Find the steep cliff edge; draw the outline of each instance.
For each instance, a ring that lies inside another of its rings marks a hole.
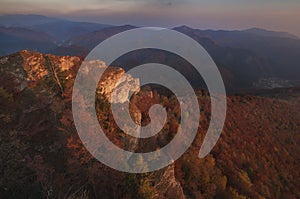
[[[150,176],[134,176],[134,181],[128,180],[127,174],[113,170],[98,162],[86,151],[78,137],[72,118],[71,105],[72,89],[75,77],[82,61],[79,57],[61,56],[31,52],[26,50],[12,55],[0,58],[0,98],[1,110],[0,119],[1,135],[0,139],[1,157],[1,165],[0,196],[7,197],[13,196],[18,197],[24,194],[28,197],[65,197],[72,198],[76,196],[86,198],[129,198],[142,197],[150,194],[147,190],[143,190],[143,182],[150,180]],[[124,86],[135,92],[139,90],[139,81],[128,75],[124,75],[125,71],[119,68],[110,68],[98,85],[97,94],[105,97],[109,102],[114,86],[116,90],[117,96],[113,96],[117,103],[124,103],[128,97],[127,88],[123,90]],[[151,179],[151,195],[157,198],[184,198],[182,189],[174,174],[174,165],[156,174]],[[140,124],[142,118],[141,113],[136,106],[132,106],[131,111],[134,121]],[[137,144],[136,140],[130,140],[126,144],[129,149],[134,151]],[[90,61],[91,67],[105,67],[105,63],[98,61]],[[115,82],[122,77],[117,85]],[[115,129],[114,134],[120,130]],[[61,186],[65,184],[70,186]]]

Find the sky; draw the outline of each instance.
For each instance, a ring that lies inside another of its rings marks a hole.
[[[195,28],[208,29],[244,29],[256,27],[280,31],[286,31],[300,36],[300,0],[50,0],[0,0],[0,14],[38,14],[65,18],[75,20],[88,21],[118,25],[127,24],[145,26],[172,27],[182,25],[187,25]]]

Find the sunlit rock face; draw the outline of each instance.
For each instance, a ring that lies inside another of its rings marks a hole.
[[[138,91],[140,87],[139,79],[133,77],[127,74],[124,74],[117,83],[113,93],[112,94],[111,98],[113,99],[113,102],[118,103],[123,103],[129,100],[130,94]]]
[[[31,52],[27,50],[25,50],[20,52],[20,54],[23,59],[24,65],[23,63],[24,69],[27,73],[27,80],[30,81],[36,81],[43,80],[47,77],[54,74],[55,73],[64,73],[63,78],[66,79],[74,78],[74,74],[71,74],[70,70],[73,69],[80,64],[81,60],[77,57],[65,56],[56,56],[49,54],[47,55],[36,52]]]
[[[118,103],[124,103],[128,101],[131,94],[139,92],[140,86],[140,82],[138,78],[135,78],[125,72],[122,68],[114,67],[107,67],[104,61],[98,60],[89,60],[84,62],[81,69],[82,73],[88,78],[92,78],[98,82],[97,89],[96,93],[106,97],[109,102]],[[102,76],[95,74],[95,71],[102,73]]]
[[[128,74],[122,69],[121,68],[109,67],[103,74],[100,81],[98,85],[98,93],[101,94],[105,95],[107,99],[111,102],[116,103],[124,103],[128,101],[131,94],[138,92],[140,88],[140,82],[138,78],[135,78]]]

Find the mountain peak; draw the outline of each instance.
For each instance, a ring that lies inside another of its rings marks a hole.
[[[185,25],[181,25],[183,26],[179,26],[172,29],[177,30],[181,30],[179,29],[183,30],[181,29],[186,30],[192,30],[194,29],[190,27]]]

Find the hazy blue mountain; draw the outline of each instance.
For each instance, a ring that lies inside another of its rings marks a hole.
[[[69,40],[69,44],[77,46],[81,46],[85,48],[90,51],[91,50],[95,47],[101,42],[108,38],[109,37],[121,32],[125,31],[130,29],[137,28],[137,27],[129,25],[124,25],[122,26],[118,26],[101,29],[102,30],[92,32],[78,36],[74,37]]]
[[[7,28],[9,27],[0,27],[0,55],[5,55],[13,53],[21,50],[28,49],[34,51],[47,52],[51,49],[56,48],[55,39],[47,34],[42,32],[38,32],[31,30],[23,28],[13,27]]]
[[[61,56],[77,56],[84,57],[88,54],[89,50],[88,49],[81,46],[71,45],[66,46],[62,45],[58,46],[55,47],[55,48],[48,51],[48,53]]]
[[[98,30],[109,27],[111,27],[111,25],[83,22],[77,22],[58,18],[54,18],[38,15],[2,15],[0,18],[0,25],[7,27],[21,27],[29,29],[40,32],[43,32],[55,38],[57,43],[61,43],[66,40],[72,37]]]
[[[24,27],[37,25],[47,23],[58,21],[60,19],[48,17],[40,15],[29,15],[17,14],[15,15],[0,15],[0,25],[10,27]]]
[[[186,27],[179,27],[175,29],[196,39],[205,37],[209,38],[214,41],[218,45],[224,47],[240,49],[246,49],[253,52],[258,56],[265,59],[269,64],[269,66],[272,70],[272,76],[288,79],[298,80],[300,76],[300,68],[298,60],[300,56],[300,39],[295,39],[282,37],[268,36],[264,36],[257,34],[247,32],[243,31],[205,30],[194,29]],[[235,59],[238,60],[241,58],[237,56]]]
[[[218,30],[205,30],[195,29],[185,26],[173,28],[191,37],[200,43],[210,54],[216,63],[224,77],[225,84],[229,90],[244,89],[248,89],[256,85],[264,84],[268,85],[273,84],[275,85],[286,80],[289,82],[298,81],[300,76],[300,67],[297,60],[300,56],[300,39],[288,33],[282,32],[277,32],[255,28],[240,31]],[[86,55],[98,44],[109,37],[116,34],[136,27],[131,25],[115,26],[94,23],[76,22],[60,19],[52,18],[36,15],[9,15],[0,17],[0,22],[4,20],[4,25],[16,26],[19,22],[23,27],[0,27],[0,55],[4,55],[21,50],[26,49],[59,55],[77,55],[82,57]],[[178,60],[178,58],[164,52],[155,52],[154,56],[150,54],[154,53],[147,51],[143,53],[137,52],[130,54],[128,58],[121,57],[115,63],[129,68],[134,65],[140,64],[151,59],[160,63],[167,63],[174,66],[178,69],[182,69],[191,80],[192,83],[197,86],[202,84],[192,67],[186,63]]]
[[[280,32],[267,30],[260,28],[249,28],[251,29],[247,29],[240,32],[242,32],[254,34],[262,36],[277,37],[289,38],[294,39],[298,39],[300,38],[296,36],[287,32]]]
[[[27,27],[33,30],[44,32],[54,37],[59,41],[64,41],[73,37],[88,33],[95,31],[100,30],[104,28],[111,27],[111,25],[93,23],[81,22],[76,22],[64,20],[59,20],[61,21],[57,21],[46,23],[40,24],[29,27]]]
[[[248,49],[223,46],[218,44],[210,38],[199,35],[192,29],[187,27],[186,31],[183,29],[175,29],[190,36],[204,46],[204,47],[210,54],[214,60],[216,62],[224,77],[226,86],[230,89],[234,87],[239,87],[239,89],[252,87],[253,82],[257,81],[261,78],[264,78],[273,75],[271,64],[265,59],[254,52]],[[195,87],[204,86],[200,76],[194,74],[197,72],[189,64],[173,54],[160,51],[146,50],[148,51],[141,51],[133,52],[116,60],[112,65],[116,65],[128,69],[135,66],[149,62],[156,62],[172,66],[183,73],[191,82]],[[86,54],[102,41],[111,36],[125,30],[137,28],[133,26],[121,26],[119,27],[106,28],[101,30],[75,37],[71,39],[69,49],[65,49],[71,54],[77,52],[79,46],[86,48],[84,54]],[[59,53],[57,54],[61,54],[61,50],[57,49]]]

